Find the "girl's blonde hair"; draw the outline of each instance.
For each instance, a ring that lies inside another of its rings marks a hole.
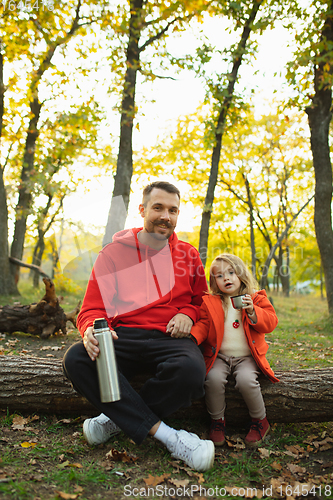
[[[248,294],[252,295],[255,291],[259,289],[257,281],[243,261],[238,257],[232,254],[221,254],[215,258],[211,265],[210,270],[210,277],[209,281],[210,285],[210,290],[212,295],[220,295],[223,302],[224,300],[224,294],[219,288],[216,281],[215,272],[216,268],[221,261],[223,261],[230,265],[233,269],[241,282],[239,293],[240,295],[244,294]]]

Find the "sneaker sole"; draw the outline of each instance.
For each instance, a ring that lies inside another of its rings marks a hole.
[[[225,440],[217,442],[212,440],[212,442],[213,442],[215,446],[223,446],[225,444]]]
[[[255,447],[261,444],[262,443],[269,432],[270,430],[270,425],[267,430],[261,440],[253,442],[249,442],[245,440],[246,445],[250,447]]]
[[[207,439],[207,443],[208,451],[210,456],[211,457],[207,458],[207,462],[203,464],[199,467],[196,467],[196,470],[201,471],[206,471],[213,467],[213,465],[215,457],[215,447],[213,442],[208,440]]]
[[[89,430],[89,425],[90,419],[88,419],[84,421],[83,426],[83,436],[90,446],[96,445],[101,443],[95,442],[93,441]]]
[[[92,438],[91,433],[89,430],[89,423],[91,419],[86,419],[83,424],[83,435],[85,439],[88,443],[89,445],[94,446],[105,443],[110,440],[113,436],[118,434],[122,431],[119,428],[114,430],[106,439],[97,441]]]

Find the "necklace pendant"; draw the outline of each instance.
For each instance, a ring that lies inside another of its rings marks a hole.
[[[240,325],[240,323],[238,319],[236,319],[233,323],[233,325],[232,323],[233,328],[237,329]]]

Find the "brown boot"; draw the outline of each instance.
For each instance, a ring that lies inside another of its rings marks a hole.
[[[250,446],[256,446],[263,442],[264,439],[268,433],[270,429],[270,425],[266,417],[263,419],[252,419],[252,424],[251,422],[250,430],[245,439],[245,443]]]
[[[224,444],[225,440],[225,424],[224,419],[221,418],[217,420],[211,420],[211,423],[209,433],[209,439],[214,442],[215,446],[221,446]]]

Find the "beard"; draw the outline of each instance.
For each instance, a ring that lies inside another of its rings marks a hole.
[[[145,228],[148,233],[154,238],[160,240],[165,240],[170,238],[170,237],[173,233],[175,229],[176,225],[172,225],[170,222],[166,221],[157,220],[151,221],[152,220],[147,220],[147,224],[145,224]],[[162,234],[157,232],[155,232],[155,227],[161,226],[161,225],[165,226],[165,228],[169,230],[166,234]]]

